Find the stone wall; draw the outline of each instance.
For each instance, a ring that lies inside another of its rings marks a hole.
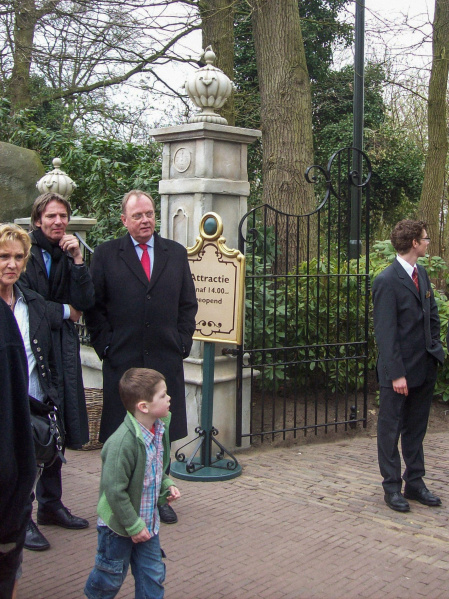
[[[0,142],[0,222],[11,222],[16,218],[29,216],[33,202],[39,194],[35,184],[46,172],[37,153],[5,142]]]

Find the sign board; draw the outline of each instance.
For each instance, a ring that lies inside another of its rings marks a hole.
[[[196,240],[195,246],[187,249],[191,272],[195,286],[198,303],[198,312],[196,318],[196,329],[192,339],[203,341],[222,342],[234,344],[242,344],[244,297],[245,256],[237,250],[227,248],[225,244],[226,239],[222,236],[223,224],[219,215],[210,211],[203,216],[199,226],[200,235]]]

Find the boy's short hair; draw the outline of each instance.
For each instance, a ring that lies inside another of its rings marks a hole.
[[[137,403],[142,400],[150,402],[152,401],[156,391],[156,387],[161,381],[165,381],[165,377],[159,372],[155,370],[146,368],[130,368],[122,376],[119,383],[119,392],[121,400],[126,410],[134,414]]]

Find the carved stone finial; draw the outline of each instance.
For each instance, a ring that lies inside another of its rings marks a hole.
[[[73,192],[77,186],[74,182],[65,172],[60,169],[62,162],[60,158],[54,158],[52,162],[55,169],[45,174],[37,183],[36,186],[40,193],[43,194],[51,191],[57,193],[67,199]]]
[[[199,69],[189,76],[186,81],[185,86],[186,91],[192,101],[201,111],[195,115],[189,118],[189,123],[200,122],[208,122],[227,125],[227,120],[216,113],[215,110],[222,107],[231,93],[232,89],[232,84],[230,80],[221,70],[214,66],[216,56],[210,45],[204,51],[201,58],[206,62],[206,66]]]

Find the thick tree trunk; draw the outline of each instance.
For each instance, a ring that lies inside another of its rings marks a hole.
[[[215,66],[222,70],[233,82],[234,78],[234,22],[235,0],[200,0],[200,13],[202,21],[202,37],[203,49],[210,45],[217,57]],[[229,125],[235,125],[235,116],[234,91],[233,91],[223,107],[220,111],[220,115],[227,119]]]
[[[436,0],[433,30],[433,59],[429,86],[428,109],[428,152],[425,166],[423,186],[418,211],[418,217],[426,221],[428,226],[427,231],[432,240],[432,254],[443,255],[446,243],[441,234],[445,227],[440,227],[442,217],[446,222],[446,217],[443,213],[442,206],[445,184],[445,173],[448,148],[446,106],[449,60],[449,0]]]
[[[261,101],[261,121],[263,152],[263,201],[285,212],[302,215],[312,211],[314,203],[314,194],[312,186],[305,181],[304,174],[308,166],[313,163],[312,114],[310,81],[306,62],[297,0],[252,0],[252,23]],[[301,234],[301,239],[305,239],[305,235]],[[305,251],[301,251],[302,259]]]
[[[30,81],[30,72],[32,59],[34,34],[36,23],[36,9],[34,0],[18,0],[16,3],[14,29],[14,53],[13,58],[14,64],[10,80],[8,84],[11,103],[13,112],[28,107],[31,103],[31,98],[29,85]]]

